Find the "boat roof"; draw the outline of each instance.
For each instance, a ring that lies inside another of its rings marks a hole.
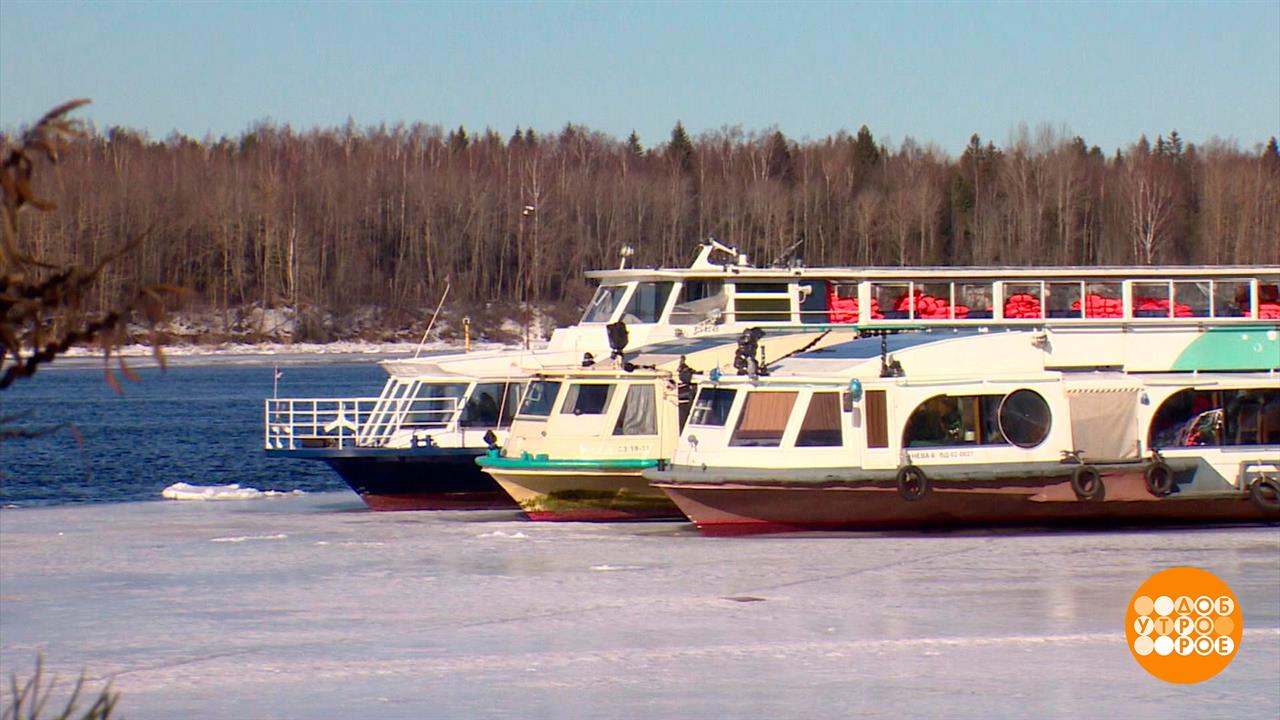
[[[728,264],[723,265],[707,265],[679,268],[635,268],[587,271],[585,277],[603,281],[620,282],[641,279],[719,278],[742,279],[787,279],[795,277],[821,279],[877,280],[882,279],[952,279],[956,278],[1044,280],[1135,279],[1254,277],[1280,275],[1280,266],[1223,265],[1219,266],[1025,266],[1018,267],[988,266],[854,266],[810,267],[801,266],[757,267]]]

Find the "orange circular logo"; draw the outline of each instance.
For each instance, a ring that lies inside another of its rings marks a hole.
[[[1170,683],[1188,684],[1201,682],[1218,674],[1230,663],[1239,647],[1243,629],[1239,604],[1230,587],[1211,572],[1192,567],[1178,567],[1156,573],[1140,586],[1128,605],[1125,620],[1128,646],[1136,661],[1153,676]]]

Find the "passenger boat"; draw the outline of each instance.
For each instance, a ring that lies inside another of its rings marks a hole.
[[[1274,323],[1224,329],[1203,328],[1156,334],[1132,331],[1096,334],[1093,366],[1079,366],[1077,346],[1091,336],[1076,330],[935,331],[861,339],[804,353],[781,363],[769,376],[752,379],[730,377],[702,385],[670,465],[645,470],[644,477],[665,492],[706,535],[722,535],[807,530],[857,530],[924,527],[1076,524],[1280,522],[1280,326]]]
[[[719,336],[678,339],[642,348],[636,355],[593,363],[579,368],[535,373],[504,448],[491,450],[476,460],[533,520],[588,521],[682,518],[680,511],[661,491],[651,488],[641,476],[642,470],[669,460],[698,381],[710,375],[758,372],[762,363],[810,348],[851,339],[856,334],[848,330],[768,335],[748,329],[741,337]]]
[[[388,377],[378,397],[269,399],[265,403],[264,448],[274,455],[325,461],[374,509],[421,509],[513,507],[507,495],[473,463],[475,458],[502,444],[531,373],[578,366],[584,356],[605,357],[612,351],[607,328],[624,323],[632,348],[680,338],[735,336],[754,326],[768,333],[834,328],[873,332],[917,331],[940,328],[1014,327],[1162,333],[1174,328],[1227,329],[1280,317],[1280,300],[1275,293],[1280,267],[1156,268],[808,268],[790,261],[757,268],[736,249],[708,240],[687,268],[620,268],[586,273],[601,284],[578,324],[556,330],[545,348],[432,355],[383,362]],[[1077,345],[1062,342],[1060,354]]]

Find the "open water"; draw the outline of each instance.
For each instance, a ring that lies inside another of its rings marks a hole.
[[[268,459],[261,450],[262,399],[271,394],[272,367],[260,365],[151,369],[118,397],[101,380],[101,370],[51,370],[0,396],[5,416],[30,412],[27,425],[75,425],[36,439],[3,443],[3,507],[0,511],[0,678],[0,708],[7,706],[8,676],[28,677],[37,655],[61,682],[57,698],[82,671],[92,692],[108,683],[121,694],[119,715],[134,720],[181,718],[794,718],[1280,718],[1280,527],[1254,527],[1109,532],[871,533],[704,539],[686,523],[530,523],[514,512],[372,513],[320,463]],[[1144,579],[1175,565],[1205,568],[1227,582],[1239,600],[1243,632],[1235,658],[1219,675],[1197,685],[1171,685],[1147,674],[1131,656],[1125,636],[1125,610]],[[285,366],[281,396],[372,394],[382,382],[380,369],[366,365]],[[206,485],[237,483],[263,490],[306,490],[306,494],[215,502],[161,501],[161,489],[176,482]]]
[[[100,364],[71,369],[52,366],[0,393],[0,415],[17,419],[4,424],[8,427],[46,433],[33,438],[0,439],[0,505],[25,507],[60,504],[160,500],[163,488],[178,482],[199,485],[237,484],[265,491],[324,491],[346,487],[325,464],[270,457],[263,450],[263,402],[273,394],[273,364],[259,360],[248,364],[223,363],[217,366],[176,366],[164,371],[154,367],[138,369],[139,383],[120,378],[122,393],[116,393],[105,380]],[[377,396],[385,375],[375,362],[353,364],[285,365],[277,389],[281,397]]]

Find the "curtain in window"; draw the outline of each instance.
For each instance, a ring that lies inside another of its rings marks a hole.
[[[656,411],[655,390],[652,385],[632,385],[628,390],[614,433],[616,435],[657,435],[656,424]]]

